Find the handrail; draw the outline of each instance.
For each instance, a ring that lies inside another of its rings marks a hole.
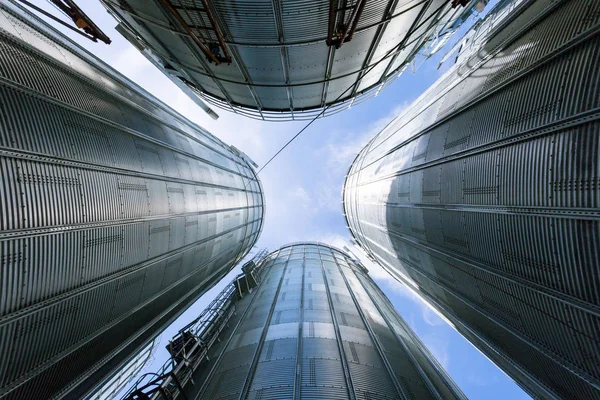
[[[147,373],[138,378],[134,385],[124,394],[123,399],[132,400],[144,398],[161,398],[175,399],[179,394],[183,394],[183,388],[191,378],[193,373],[201,362],[207,358],[208,351],[218,339],[219,335],[225,328],[236,310],[236,302],[241,296],[236,284],[241,279],[255,279],[260,276],[266,263],[267,250],[263,249],[258,251],[251,261],[255,264],[250,270],[239,274],[219,293],[199,315],[198,317],[180,329],[166,347],[171,356],[156,372]]]

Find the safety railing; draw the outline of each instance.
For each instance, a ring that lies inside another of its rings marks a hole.
[[[197,318],[186,325],[171,339],[166,347],[171,356],[156,372],[148,373],[141,376],[123,398],[128,400],[165,399],[171,400],[176,398],[180,395],[185,399],[183,389],[192,377],[193,373],[207,356],[209,350],[218,339],[221,332],[225,329],[236,310],[236,303],[244,294],[249,292],[259,281],[265,264],[266,249],[261,249],[250,261],[246,262],[242,268],[243,272],[235,277],[211,302],[200,314]]]

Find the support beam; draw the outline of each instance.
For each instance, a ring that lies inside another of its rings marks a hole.
[[[338,7],[338,0],[331,0],[329,10],[328,33],[327,42],[328,46],[334,46],[337,48],[341,47],[343,43],[350,41],[357,28],[358,22],[361,16],[367,1],[368,0],[357,0],[357,2],[352,5],[345,5]],[[346,11],[352,10],[348,21],[345,21]],[[341,18],[337,17],[341,14]]]
[[[231,63],[231,58],[224,42],[224,39],[222,34],[218,27],[220,27],[215,20],[214,16],[210,7],[207,0],[202,0],[202,2],[205,12],[207,15],[211,25],[214,27],[214,30],[219,42],[219,44],[223,52],[226,62]]]
[[[262,110],[264,108],[256,91],[254,88],[255,85],[252,80],[249,73],[245,67],[244,63],[239,61],[241,58],[236,48],[231,48],[231,61],[229,62],[234,62],[241,74],[244,79],[244,83],[249,91],[256,105],[256,109],[257,109],[260,115],[263,120],[265,119]],[[214,18],[215,28],[216,26],[218,30],[222,30],[228,37],[227,25],[223,21],[219,20],[219,16],[212,7],[214,7],[213,3],[207,4],[207,6]]]
[[[67,28],[83,36],[92,41],[96,42],[99,40],[107,44],[111,43],[110,39],[72,0],[48,0],[64,13],[71,18],[76,27],[69,24],[59,18],[26,0],[18,0],[18,1]]]
[[[362,69],[353,88],[350,96],[353,97],[355,96],[357,92],[363,77],[366,75],[365,71],[370,64],[377,48],[386,29],[389,22],[386,22],[378,27],[378,29],[368,51],[364,61]],[[383,21],[390,21],[390,16],[397,6],[399,0],[393,0],[388,3],[388,7],[387,7],[383,16]]]
[[[286,92],[288,99],[290,111],[294,113],[293,94],[293,89],[288,85],[291,85],[289,66],[289,59],[287,47],[281,45],[280,50],[280,55],[286,87]],[[281,0],[272,0],[272,4],[275,21],[275,27],[276,25],[278,39],[280,43],[285,43],[282,13],[282,9]]]
[[[221,63],[215,55],[199,37],[195,34],[190,26],[186,22],[171,2],[170,0],[159,0],[169,12],[178,22],[181,26],[188,34],[198,47],[217,65]]]
[[[344,39],[344,42],[348,42],[352,40],[353,35],[356,30],[359,21],[363,11],[366,4],[366,0],[360,0],[360,1],[356,9],[356,12],[353,20],[352,21],[352,25],[347,35]]]
[[[398,56],[404,48],[410,37],[420,26],[421,21],[426,12],[432,4],[434,0],[428,0],[427,2],[419,12],[419,14],[407,32],[406,36],[398,47],[399,51],[394,54],[380,78],[379,84],[380,83],[384,82],[389,73],[390,69],[395,62]]]

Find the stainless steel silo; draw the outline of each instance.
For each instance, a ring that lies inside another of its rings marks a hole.
[[[462,399],[466,398],[407,324],[401,318],[361,264],[342,251],[322,243],[302,242],[285,246],[271,253],[255,264],[247,265],[244,270],[198,317],[169,342],[168,348],[173,357],[158,371],[141,379],[125,398],[146,395],[153,399],[185,398],[194,399],[367,399]]]
[[[117,29],[150,60],[194,99],[200,97],[210,104],[248,117],[275,121],[314,118],[327,107],[326,115],[347,109],[354,104],[373,96],[392,82],[408,64],[439,49],[471,13],[475,5],[486,3],[481,0],[454,2],[446,0],[408,1],[388,0],[257,0],[249,1],[213,0],[102,0],[103,4],[119,22]]]
[[[263,209],[261,186],[251,166],[228,146],[177,113],[40,20],[9,0],[0,2],[0,220],[0,398],[21,399],[78,398],[126,358],[151,341],[154,336],[225,274],[250,250],[262,229]]]
[[[352,164],[345,183],[344,206],[348,225],[357,242],[397,279],[418,288],[419,294],[449,319],[461,333],[535,398],[554,399],[600,399],[600,137],[600,53],[599,49],[600,17],[598,1],[524,1],[506,2],[466,36],[456,65],[368,144]]]

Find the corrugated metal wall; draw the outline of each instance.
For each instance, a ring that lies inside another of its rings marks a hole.
[[[231,59],[231,63],[213,64],[162,2],[143,0],[101,1],[119,21],[121,32],[128,32],[127,39],[154,56],[163,65],[162,72],[176,80],[181,80],[208,102],[218,107],[253,118],[279,121],[316,118],[325,106],[330,106],[324,116],[347,109],[352,105],[375,95],[398,76],[399,70],[411,62],[418,52],[447,34],[451,34],[472,11],[472,7],[453,7],[445,0],[409,1],[387,0],[370,0],[365,2],[352,39],[339,48],[327,45],[330,11],[334,13],[335,29],[348,23],[355,7],[361,3],[356,0],[259,0],[247,1],[215,0],[207,2]],[[173,7],[200,41],[207,44],[219,42],[200,1],[170,0]]]
[[[481,29],[479,44],[451,70],[367,146],[353,163],[345,185],[344,198],[348,224],[357,241],[399,279],[418,284],[421,294],[453,321],[464,335],[537,398],[600,398],[600,192],[599,180],[600,128],[600,3],[593,0],[562,2],[534,1],[509,18],[512,22],[493,34]]]
[[[404,321],[398,315],[389,301],[367,274],[366,269],[338,250],[319,243],[297,243],[279,249],[267,256],[261,283],[255,291],[236,306],[238,318],[230,322],[231,328],[221,335],[221,344],[212,349],[208,359],[195,371],[194,382],[186,387],[187,398],[214,399],[365,399],[464,399],[463,395]]]
[[[46,399],[84,390],[102,375],[149,339],[227,272],[254,244],[262,226],[263,206],[260,184],[250,166],[219,140],[188,121],[33,16],[7,2],[0,3],[0,249],[2,265],[0,272],[0,394],[17,399]]]
[[[142,349],[138,353],[134,354],[117,370],[115,374],[99,384],[86,400],[115,400],[122,391],[130,385],[131,381],[139,376],[147,364],[151,364],[153,360],[153,355],[155,351],[160,344],[160,336],[150,342]]]

